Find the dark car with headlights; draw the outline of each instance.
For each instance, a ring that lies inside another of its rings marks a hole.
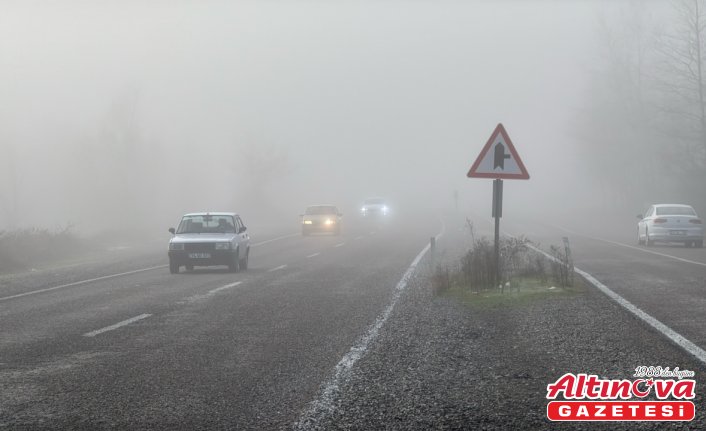
[[[315,232],[324,233],[331,233],[335,235],[339,235],[341,231],[341,219],[342,215],[336,206],[332,205],[314,205],[306,208],[305,212],[302,216],[302,234],[305,236]]]
[[[361,216],[368,218],[382,218],[387,217],[390,213],[390,209],[385,199],[381,198],[369,198],[364,201],[361,210]]]
[[[173,236],[170,241],[168,254],[170,272],[174,274],[178,273],[182,265],[189,271],[198,266],[211,266],[226,265],[232,273],[247,269],[249,260],[250,239],[246,228],[238,214],[226,212],[211,212],[209,213],[191,213],[183,216],[177,229],[172,228],[168,229]]]

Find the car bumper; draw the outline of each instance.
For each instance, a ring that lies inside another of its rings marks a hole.
[[[213,250],[205,252],[198,252],[178,251],[170,250],[168,254],[170,261],[178,265],[205,266],[228,265],[233,262],[236,252],[233,250]]]
[[[649,236],[651,241],[670,242],[701,241],[702,241],[704,236],[702,228],[684,228],[680,229],[666,228],[653,228],[649,232]]]

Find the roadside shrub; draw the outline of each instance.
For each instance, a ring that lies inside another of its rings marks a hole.
[[[56,231],[51,231],[47,229],[33,228],[20,229],[11,231],[0,231],[0,271],[19,270],[30,268],[35,264],[59,258],[67,254],[75,252],[80,248],[80,239],[74,234],[72,225],[67,225],[66,227]]]

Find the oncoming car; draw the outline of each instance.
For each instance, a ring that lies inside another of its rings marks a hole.
[[[305,212],[302,216],[302,234],[305,236],[315,232],[327,232],[335,235],[339,235],[341,230],[341,219],[342,215],[336,206],[332,205],[314,205],[306,208]]]
[[[687,247],[703,247],[703,225],[695,210],[690,205],[674,204],[656,204],[650,206],[644,215],[637,215],[638,221],[637,238],[639,244],[652,245],[656,242],[681,242]]]
[[[169,242],[169,271],[174,274],[178,273],[181,266],[185,266],[189,271],[198,266],[207,266],[226,265],[231,272],[236,272],[247,269],[249,260],[250,239],[246,228],[238,214],[226,212],[212,212],[208,213],[191,213],[183,216],[177,229],[172,228],[168,229],[173,236]]]
[[[361,211],[362,216],[367,217],[381,217],[388,216],[390,212],[390,209],[385,199],[381,198],[369,198],[364,201],[362,206]]]

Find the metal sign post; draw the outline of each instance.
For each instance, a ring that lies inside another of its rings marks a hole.
[[[495,222],[494,239],[494,270],[495,268],[494,286],[500,285],[502,290],[504,290],[501,278],[500,243],[500,219],[502,216],[502,205],[503,183],[502,179],[495,179],[493,182],[493,191],[492,216]]]
[[[495,222],[494,241],[495,245],[494,252],[494,286],[500,285],[502,291],[504,291],[501,275],[500,242],[500,219],[502,215],[503,183],[502,179],[529,179],[529,174],[519,156],[502,124],[498,124],[496,128],[467,174],[468,177],[485,178],[493,178],[493,189],[492,216]]]

